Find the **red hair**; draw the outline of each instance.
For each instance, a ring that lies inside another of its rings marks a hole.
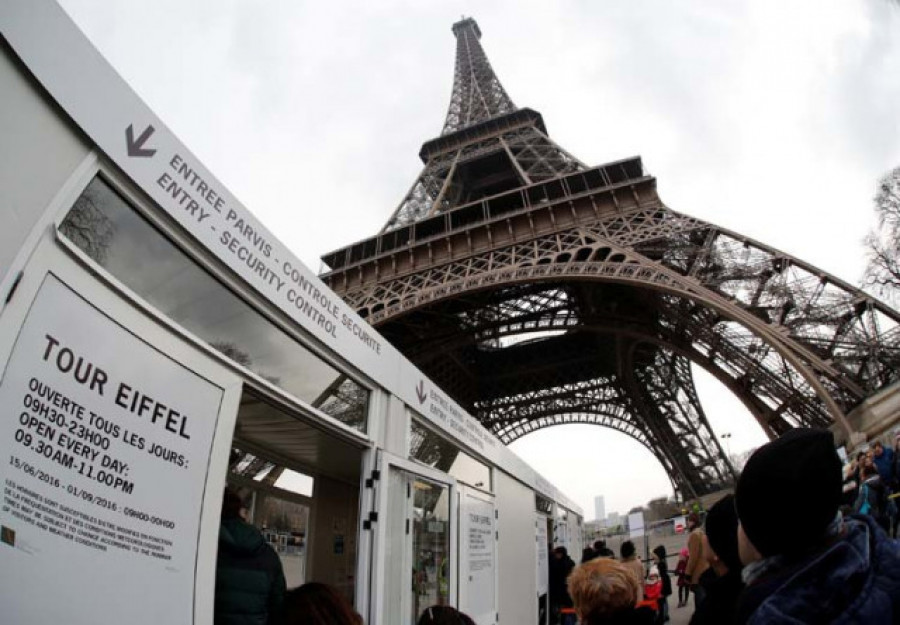
[[[638,583],[632,570],[627,566],[611,558],[598,558],[577,566],[567,579],[568,590],[583,624],[588,625],[598,624],[615,614],[632,609],[635,605],[638,594]]]
[[[353,609],[349,602],[332,587],[321,583],[311,582],[291,590],[286,594],[284,604],[284,623],[290,625],[363,625],[363,620]]]

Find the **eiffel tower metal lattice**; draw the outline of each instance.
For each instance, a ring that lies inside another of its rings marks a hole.
[[[791,256],[739,234],[668,209],[657,195],[655,179],[646,173],[638,156],[590,168],[551,141],[540,113],[514,105],[487,61],[475,20],[464,19],[453,26],[457,47],[453,94],[442,134],[422,146],[423,170],[380,234],[323,256],[326,282],[447,392],[507,443],[532,431],[561,423],[591,423],[613,428],[635,438],[657,457],[684,498],[717,490],[732,480],[734,472],[711,428],[695,392],[690,363],[703,367],[737,395],[771,437],[797,426],[827,427],[837,422],[847,428],[846,412],[900,378],[900,315],[849,284]]]

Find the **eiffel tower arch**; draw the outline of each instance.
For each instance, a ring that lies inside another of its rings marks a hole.
[[[695,391],[691,363],[708,371],[739,398],[771,438],[793,427],[839,427],[849,435],[848,412],[900,379],[900,314],[843,281],[763,243],[667,208],[657,193],[656,183],[637,156],[591,168],[551,140],[540,113],[515,106],[494,73],[480,43],[481,31],[471,17],[453,25],[457,43],[453,92],[442,134],[421,147],[423,170],[379,234],[323,256],[330,269],[322,278],[447,392],[506,443],[539,429],[565,423],[597,424],[623,432],[645,446],[659,460],[682,497],[695,497],[718,489],[733,480],[733,470],[709,424]]]

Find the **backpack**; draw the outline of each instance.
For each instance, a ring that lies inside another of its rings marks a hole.
[[[872,508],[871,504],[869,502],[869,491],[867,483],[863,483],[862,488],[862,494],[863,502],[859,509],[859,513],[862,514],[867,515],[871,514]]]
[[[888,490],[884,488],[879,488],[875,490],[873,502],[871,495],[871,490],[868,483],[864,482],[861,488],[863,500],[859,510],[859,514],[865,514],[873,517],[880,521],[892,514],[891,507],[893,501],[887,498]]]

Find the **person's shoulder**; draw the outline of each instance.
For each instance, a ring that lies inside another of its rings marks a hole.
[[[269,543],[264,541],[259,553],[265,560],[269,568],[284,569],[280,558],[275,548]]]
[[[652,609],[646,606],[642,606],[634,609],[632,613],[632,620],[628,622],[632,625],[652,625],[656,619],[656,612]]]

